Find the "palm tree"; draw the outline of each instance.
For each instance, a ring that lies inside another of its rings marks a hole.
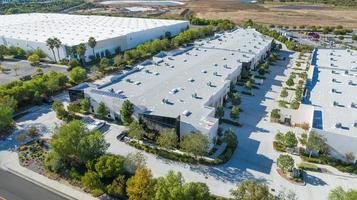
[[[54,50],[55,46],[55,40],[51,38],[48,38],[46,41],[46,45],[50,48],[53,54],[55,62],[57,62]]]
[[[97,43],[97,42],[94,37],[90,37],[88,40],[88,45],[92,48],[93,54],[94,59],[96,59],[95,53],[94,49]]]
[[[84,43],[79,44],[76,48],[76,52],[77,54],[80,58],[83,66],[84,66],[85,60],[84,61],[84,56],[86,51],[86,47]]]
[[[61,40],[55,37],[53,38],[54,42],[54,45],[57,50],[58,59],[60,60],[59,48],[61,47],[62,42],[60,41]]]

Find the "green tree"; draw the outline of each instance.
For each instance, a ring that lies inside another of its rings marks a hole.
[[[217,118],[221,118],[224,117],[224,107],[222,105],[218,105],[220,106],[217,106],[215,113],[215,117]]]
[[[53,56],[53,57],[55,61],[56,63],[57,61],[56,56],[54,51],[55,45],[55,40],[51,38],[48,38],[46,41],[46,45],[51,49]]]
[[[145,131],[144,130],[141,126],[137,121],[133,121],[129,126],[128,136],[130,136],[132,138],[139,140],[141,140],[144,135]]]
[[[13,113],[13,109],[9,107],[6,107],[2,105],[0,105],[0,132],[6,131],[6,128],[10,127],[13,123],[14,122],[12,117]],[[0,134],[1,136],[1,133]]]
[[[250,92],[253,86],[253,82],[250,80],[248,80],[245,84],[245,86]]]
[[[70,79],[73,83],[78,84],[84,82],[86,79],[87,81],[87,74],[85,69],[81,67],[76,67],[74,68],[70,71],[69,76]]]
[[[82,43],[77,46],[76,47],[76,51],[77,55],[81,58],[80,59],[83,67],[85,63],[85,59],[86,45],[83,43]]]
[[[357,41],[357,34],[353,34],[355,35],[352,35],[352,39],[353,41]]]
[[[161,199],[170,200],[184,200],[183,187],[183,185],[184,181],[180,172],[179,171],[176,175],[173,171],[169,171],[167,176],[158,178],[154,188],[155,194],[154,200],[163,200]]]
[[[110,185],[107,185],[107,193],[111,196],[122,198],[126,197],[125,196],[125,189],[126,183],[125,176],[123,175],[119,175],[118,177],[114,179]]]
[[[69,68],[68,69],[69,71],[76,67],[79,67],[79,64],[77,60],[70,60],[68,63]]]
[[[237,120],[239,117],[239,106],[233,106],[231,110],[230,116],[233,120]]]
[[[286,84],[290,87],[294,86],[294,80],[291,78],[289,78],[286,82]]]
[[[16,99],[12,96],[7,95],[5,96],[1,96],[0,99],[0,106],[2,106],[10,108],[14,111],[17,109],[17,103]]]
[[[211,199],[210,196],[210,194],[208,186],[204,183],[200,183],[190,182],[192,183],[188,183],[183,186],[184,200],[207,200]]]
[[[103,58],[101,58],[99,66],[101,67],[99,68],[101,72],[105,72],[105,71],[109,66],[109,59],[105,57]]]
[[[351,189],[347,191],[343,190],[342,187],[338,187],[334,189],[329,193],[328,200],[353,200],[357,199],[357,190],[355,190]]]
[[[89,98],[85,98],[80,101],[81,109],[83,112],[87,113],[89,110],[91,105],[90,100]]]
[[[232,195],[234,200],[275,200],[275,198],[269,191],[269,190],[268,186],[264,184],[260,184],[253,180],[244,180],[243,182],[239,184],[237,188],[231,191],[231,195]]]
[[[288,92],[286,88],[284,88],[281,92],[280,97],[285,98],[288,96]]]
[[[292,170],[294,166],[294,162],[293,158],[289,155],[280,155],[278,159],[277,160],[277,164],[279,168],[283,170],[284,174],[285,173],[288,171],[292,171]]]
[[[64,107],[63,103],[59,101],[55,101],[52,105],[52,108],[56,113],[57,118],[63,120],[67,118],[68,116],[68,114]]]
[[[129,200],[152,200],[153,196],[154,196],[153,191],[154,185],[154,181],[152,177],[151,171],[145,168],[141,168],[137,169],[134,176],[130,178],[127,182],[127,187],[126,189],[128,197]]]
[[[178,142],[178,138],[175,129],[165,129],[165,130],[161,132],[157,140],[157,144],[161,147],[169,149],[173,149],[177,148]]]
[[[287,147],[292,148],[293,148],[297,147],[298,141],[296,137],[294,132],[290,131],[286,133],[284,139],[285,142],[284,143]]]
[[[125,62],[124,58],[120,55],[116,55],[113,60],[114,60],[114,66],[118,67],[124,64]]]
[[[40,57],[36,54],[33,54],[29,56],[27,60],[30,62],[31,66],[38,66],[40,61]]]
[[[95,165],[95,169],[98,174],[101,178],[114,178],[124,173],[124,163],[125,159],[121,156],[117,155],[104,155],[100,157]]]
[[[185,151],[189,153],[191,153],[196,156],[203,156],[207,154],[209,142],[207,136],[204,135],[200,133],[191,133],[184,136],[183,137],[180,145],[183,151]]]
[[[231,100],[233,105],[236,106],[240,105],[241,104],[241,100],[240,96],[238,92],[236,92],[232,94]]]
[[[328,153],[328,147],[326,143],[327,142],[326,138],[312,131],[313,132],[310,132],[306,146],[306,147],[309,152],[309,156],[310,158],[313,152],[314,151],[322,153]]]
[[[95,38],[94,37],[90,37],[88,40],[88,45],[92,48],[93,54],[93,58],[96,59],[95,51],[95,47],[97,44],[97,42]]]
[[[59,50],[62,44],[61,40],[59,38],[55,37],[53,38],[54,46],[57,50],[58,60],[61,60]]]
[[[81,181],[84,187],[92,193],[104,193],[102,187],[103,189],[103,184],[101,181],[99,176],[96,172],[92,171],[87,171],[83,177],[81,177]]]
[[[134,106],[129,100],[125,100],[122,105],[120,112],[121,121],[125,124],[128,125],[133,121],[132,115],[134,111]]]
[[[83,123],[77,119],[63,125],[56,131],[54,135],[51,143],[52,151],[58,155],[60,159],[72,166],[76,166],[80,164],[84,164],[89,161],[94,160],[98,158],[103,155],[108,147],[108,144],[105,142],[103,134],[98,131],[89,131],[85,128]]]
[[[126,156],[124,164],[125,170],[130,173],[134,173],[138,168],[144,168],[146,164],[146,160],[143,154],[140,151],[136,153],[130,153]]]
[[[101,119],[103,119],[108,115],[108,111],[104,102],[100,102],[98,107],[96,111],[96,116]]]

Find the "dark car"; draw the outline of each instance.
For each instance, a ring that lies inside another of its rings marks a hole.
[[[126,131],[124,131],[118,135],[117,138],[119,141],[124,141],[124,139],[128,134],[128,132]]]

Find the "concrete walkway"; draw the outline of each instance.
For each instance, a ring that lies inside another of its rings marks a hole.
[[[93,200],[98,199],[93,197],[89,193],[85,193],[74,187],[59,182],[48,178],[24,167],[20,166],[17,154],[16,152],[4,151],[0,151],[0,168],[1,168],[13,174],[23,178],[46,189],[63,197],[67,199]]]

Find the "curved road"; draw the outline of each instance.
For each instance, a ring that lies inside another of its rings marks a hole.
[[[67,199],[52,192],[33,183],[18,176],[12,174],[6,171],[0,169],[0,200],[3,198],[7,200],[67,200]]]

